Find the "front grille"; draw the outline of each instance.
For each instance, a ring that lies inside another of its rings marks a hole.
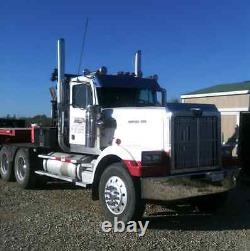
[[[173,165],[174,169],[186,169],[195,168],[201,170],[203,167],[216,166],[219,164],[218,151],[218,143],[219,138],[218,127],[218,118],[214,116],[200,117],[186,117],[175,117],[173,123],[173,133],[172,156],[174,161]]]

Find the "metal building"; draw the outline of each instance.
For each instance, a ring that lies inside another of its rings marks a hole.
[[[217,85],[207,88],[195,91],[181,96],[182,103],[198,103],[215,104],[221,113],[221,134],[222,144],[230,147],[232,155],[235,156],[237,155],[237,149],[240,125],[246,122],[250,117],[248,112],[250,111],[250,81],[245,81],[245,82],[226,84]]]

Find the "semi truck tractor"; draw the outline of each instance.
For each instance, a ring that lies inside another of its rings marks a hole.
[[[58,44],[58,60],[57,73],[53,75],[53,80],[57,80],[57,87],[51,89],[52,99],[52,119],[53,123],[51,127],[44,127],[34,124],[29,127],[0,128],[0,168],[1,178],[5,181],[16,180],[19,185],[25,189],[42,183],[48,177],[73,183],[77,186],[90,187],[93,200],[99,200],[101,207],[106,218],[111,220],[115,217],[125,222],[141,217],[144,212],[146,203],[173,201],[189,199],[198,203],[205,201],[211,207],[216,208],[231,189],[235,187],[238,169],[223,167],[221,159],[220,114],[214,105],[198,104],[171,104],[166,102],[166,92],[158,83],[157,76],[143,77],[141,69],[141,52],[137,52],[135,58],[135,71],[131,73],[108,74],[106,67],[102,67],[98,70],[93,72],[85,69],[82,75],[65,74],[65,50],[64,39],[59,39]]]

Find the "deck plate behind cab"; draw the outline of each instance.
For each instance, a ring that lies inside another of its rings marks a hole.
[[[32,143],[32,128],[0,128],[0,144],[13,143]]]

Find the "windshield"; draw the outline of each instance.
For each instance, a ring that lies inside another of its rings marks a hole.
[[[150,89],[125,88],[110,88],[104,87],[106,88],[97,88],[97,92],[99,103],[99,105],[103,107],[103,108],[114,107],[134,107],[155,106],[161,106],[161,104],[157,99],[157,92]]]

